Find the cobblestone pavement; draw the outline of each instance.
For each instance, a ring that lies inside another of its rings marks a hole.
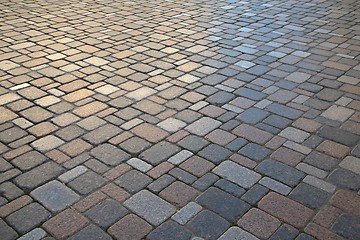
[[[272,239],[321,240],[360,239],[360,5],[358,0],[154,0],[146,1],[98,0],[0,0],[0,239],[138,239],[161,240],[206,239],[237,240]]]

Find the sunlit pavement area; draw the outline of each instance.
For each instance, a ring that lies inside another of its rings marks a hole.
[[[360,3],[356,0],[170,0],[131,1],[113,0],[0,0],[0,239],[102,239],[197,240],[204,239],[239,240],[272,239],[321,240],[360,239]]]

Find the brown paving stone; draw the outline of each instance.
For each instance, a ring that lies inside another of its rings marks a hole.
[[[266,239],[270,237],[276,230],[281,224],[281,222],[277,219],[270,215],[258,209],[252,208],[254,209],[251,209],[239,220],[237,224],[245,230],[249,232],[262,239]]]
[[[130,197],[130,194],[123,189],[112,183],[109,184],[101,188],[101,191],[108,195],[110,197],[114,199],[119,202],[123,202],[128,198]]]
[[[130,239],[141,239],[145,236],[152,230],[152,226],[144,220],[133,214],[129,214],[114,224],[108,229],[108,233],[112,235],[117,239],[121,240],[121,239],[125,240]]]
[[[342,212],[341,210],[337,208],[330,205],[327,205],[322,208],[319,211],[315,216],[313,219],[313,221],[317,224],[322,226],[329,229],[336,220],[338,216],[339,217]]]
[[[288,198],[276,193],[271,192],[264,197],[258,204],[259,208],[280,219],[281,220],[286,222],[295,227],[300,228],[304,227],[309,220],[312,216],[313,212],[312,210]]]
[[[318,130],[321,126],[321,124],[313,120],[304,118],[298,118],[292,125],[296,128],[298,128],[308,132],[314,132]]]
[[[77,211],[84,212],[89,209],[93,206],[99,203],[107,197],[105,194],[99,191],[97,191],[89,195],[73,205],[73,206]]]
[[[179,207],[183,207],[184,206],[196,197],[199,193],[197,190],[179,181],[176,181],[166,188],[159,193],[159,196],[171,203]]]
[[[360,196],[353,192],[341,189],[336,192],[330,200],[330,204],[346,212],[353,214],[357,216],[360,216],[360,207],[359,209],[360,203]]]
[[[346,146],[332,141],[326,140],[320,144],[316,149],[321,152],[325,152],[324,153],[333,157],[340,158],[340,159],[345,157],[350,151],[350,148]]]
[[[141,124],[132,129],[131,132],[148,141],[151,142],[155,143],[160,141],[169,135],[168,133],[160,128],[157,127],[149,124],[148,123],[145,123]]]
[[[322,240],[344,240],[344,238],[343,238],[331,231],[314,223],[311,223],[305,227],[305,233],[309,234],[309,235],[313,236],[317,239]]]
[[[272,136],[273,135],[269,133],[251,126],[246,124],[243,124],[239,126],[232,131],[235,135],[242,137],[248,140],[259,144],[263,144],[270,140]]]
[[[49,122],[43,122],[38,124],[37,124],[28,129],[29,132],[34,135],[38,137],[40,137],[48,134],[53,132],[57,130],[58,128],[57,126]]]
[[[81,117],[87,117],[93,114],[105,109],[107,106],[107,105],[103,103],[98,101],[94,101],[94,102],[89,103],[74,110],[73,113]]]
[[[302,154],[292,150],[284,147],[281,147],[278,149],[270,155],[271,158],[282,162],[291,166],[296,166],[305,156]]]
[[[113,180],[117,178],[128,171],[132,169],[129,165],[124,163],[125,164],[120,164],[119,166],[112,168],[104,174],[104,177],[108,179]]]
[[[58,214],[43,224],[44,229],[56,238],[58,239],[62,239],[66,238],[70,236],[87,225],[89,221],[84,216],[72,209],[67,209],[62,212]]]
[[[0,207],[0,216],[3,218],[18,210],[23,207],[27,205],[33,201],[30,196],[24,195],[26,196],[22,196],[10,202],[5,205]]]
[[[83,152],[92,148],[92,145],[88,143],[81,139],[76,139],[63,145],[58,149],[60,150],[67,154],[68,156],[73,157],[74,157],[82,153]]]
[[[164,174],[166,173],[173,168],[175,166],[168,162],[164,162],[160,164],[153,168],[149,171],[147,172],[147,176],[148,175],[153,178],[158,178]]]
[[[192,156],[180,165],[180,169],[181,168],[190,173],[198,177],[200,177],[211,170],[211,169],[215,167],[215,165],[209,161],[197,156]]]

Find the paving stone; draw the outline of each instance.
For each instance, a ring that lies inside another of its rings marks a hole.
[[[109,240],[113,239],[100,228],[97,226],[92,224],[84,228],[74,235],[69,238],[69,240],[79,240],[83,239],[96,240]]]
[[[241,88],[235,91],[234,90],[234,95],[235,94],[242,97],[250,99],[256,101],[262,100],[266,95],[264,93],[260,92],[247,88]]]
[[[341,168],[336,168],[328,177],[328,181],[338,187],[349,189],[357,191],[360,189],[360,175],[356,174],[351,171]]]
[[[204,210],[197,215],[187,224],[187,227],[198,236],[202,237],[206,239],[217,239],[230,225],[226,220],[208,210]]]
[[[306,176],[303,180],[303,182],[308,184],[325,191],[329,193],[331,193],[335,192],[336,188],[334,185],[325,181],[312,176]]]
[[[53,162],[47,162],[15,178],[15,183],[21,188],[25,190],[31,190],[50,180],[55,178],[59,175],[64,171],[62,167],[61,167],[57,164]]]
[[[180,207],[184,206],[196,197],[199,193],[197,190],[181,182],[177,181],[176,181],[166,188],[159,193],[159,196],[176,206]]]
[[[47,183],[36,189],[30,193],[31,196],[45,206],[49,210],[53,212],[57,212],[62,210],[71,205],[80,199],[80,196],[64,185],[59,182],[55,180]]]
[[[133,133],[146,140],[153,143],[156,143],[168,136],[169,134],[165,131],[160,128],[157,127],[149,124],[148,123],[144,123],[137,126],[131,130]]]
[[[249,143],[240,150],[239,153],[246,157],[247,157],[255,161],[260,161],[266,158],[271,152],[270,150],[264,147],[257,144]]]
[[[270,189],[283,195],[286,195],[291,192],[292,189],[286,185],[279,182],[273,179],[267,177],[263,177],[258,183]]]
[[[251,234],[252,233],[247,232],[242,229],[238,227],[230,227],[224,234],[220,236],[219,240],[228,240],[226,239],[240,240],[244,239],[249,240],[258,240],[258,238]]]
[[[116,201],[111,199],[105,199],[104,201],[97,205],[91,208],[85,212],[85,215],[95,223],[100,226],[104,228],[107,228],[121,218],[125,216],[128,212],[123,206]]]
[[[266,111],[267,110],[273,113],[281,116],[286,118],[293,119],[293,120],[299,118],[302,114],[302,112],[293,108],[288,107],[277,103],[273,103],[266,107]]]
[[[88,169],[84,166],[78,166],[62,174],[58,177],[59,180],[65,183],[67,183],[79,176],[86,172]]]
[[[170,169],[169,174],[183,182],[188,183],[186,184],[191,184],[196,181],[197,178],[193,175],[179,168],[175,168],[171,170]]]
[[[97,145],[101,143],[105,142],[120,133],[121,133],[121,129],[111,124],[107,124],[89,132],[83,136],[83,138],[92,144]]]
[[[18,115],[13,112],[3,107],[0,107],[0,124],[1,124],[5,123],[11,120],[16,118],[17,116]]]
[[[212,211],[213,211],[229,221],[234,222],[242,216],[250,207],[248,204],[225,192],[217,188],[212,187],[207,190],[195,200],[199,203],[199,204]]]
[[[270,239],[273,240],[280,240],[295,239],[299,232],[297,229],[289,225],[285,224],[284,224],[272,235]]]
[[[129,214],[117,222],[108,229],[108,232],[112,235],[117,239],[121,240],[132,239],[141,239],[147,235],[152,229],[152,226],[145,221],[139,217],[133,214]]]
[[[213,170],[214,173],[244,188],[249,188],[255,184],[261,177],[261,175],[253,171],[239,165],[231,161],[224,161],[217,167]]]
[[[200,178],[194,182],[192,186],[197,189],[201,191],[203,191],[205,190],[216,182],[219,178],[218,176],[212,173],[207,173]]]
[[[316,151],[312,151],[305,159],[304,162],[312,165],[318,168],[328,171],[332,170],[338,163],[338,160],[334,158],[324,154],[320,153]]]
[[[269,177],[279,181],[283,183],[292,187],[298,184],[304,176],[305,174],[298,170],[280,162],[273,160],[266,160],[262,162],[257,166],[256,171]]]
[[[49,212],[39,204],[37,203],[32,203],[28,205],[15,212],[8,216],[5,220],[19,232],[21,233],[25,233],[34,228],[38,226],[45,221],[51,216],[50,212]]]
[[[89,221],[84,216],[72,209],[67,209],[53,217],[44,223],[43,226],[45,230],[57,239],[62,239],[67,238],[86,226],[87,225]]]
[[[221,122],[218,121],[208,117],[204,117],[200,119],[191,124],[184,129],[196,135],[203,136],[209,133],[213,130],[221,125]]]
[[[237,118],[243,122],[250,124],[255,124],[262,121],[264,119],[269,115],[269,113],[263,110],[255,108],[249,108],[240,114]]]
[[[359,136],[349,132],[342,130],[341,129],[328,126],[325,126],[321,128],[319,132],[319,136],[342,144],[348,146],[354,146],[360,139],[360,137]]]
[[[166,239],[170,240],[173,239],[186,240],[190,239],[192,234],[185,228],[175,222],[174,222],[170,220],[164,223],[152,231],[147,237],[147,239],[152,240],[162,239],[166,240]]]
[[[330,194],[322,190],[307,184],[303,184],[301,183],[293,190],[289,196],[292,199],[298,202],[303,204],[308,207],[315,209],[319,208],[325,204],[330,196]]]
[[[156,125],[163,129],[169,132],[173,132],[171,133],[178,131],[183,128],[187,125],[186,123],[180,120],[173,118],[169,118],[163,121]]]
[[[221,162],[225,160],[229,157],[230,157],[231,153],[230,151],[218,145],[214,144],[210,144],[210,145],[206,147],[198,153],[200,156],[216,164]]]
[[[311,236],[307,234],[302,233],[294,240],[314,240],[316,239]]]
[[[128,159],[127,164],[128,164],[135,168],[136,169],[142,172],[146,172],[150,170],[151,168],[152,170],[152,166],[141,160],[136,158],[133,158],[129,160]]]
[[[165,174],[158,178],[147,186],[147,188],[153,192],[157,193],[161,191],[175,181],[177,180],[173,177],[167,174]]]
[[[320,115],[322,116],[329,119],[336,121],[344,122],[345,121],[354,113],[354,110],[353,110],[340,106],[333,105]]]
[[[127,172],[121,176],[117,179],[116,179],[115,183],[126,190],[131,193],[134,193],[139,191],[148,185],[152,180],[151,178],[144,174],[136,170],[132,170]]]
[[[237,224],[245,230],[249,232],[262,239],[265,239],[270,237],[276,230],[280,225],[281,223],[279,220],[264,212],[258,209],[254,208],[252,208],[239,220]]]
[[[279,135],[292,141],[300,143],[304,142],[310,135],[309,133],[303,131],[292,127],[289,127],[281,131]]]
[[[209,142],[202,138],[194,135],[189,135],[178,142],[178,144],[182,147],[187,149],[193,152],[197,152],[202,149],[209,144]]]
[[[254,142],[258,144],[263,144],[267,142],[272,136],[273,135],[269,133],[251,126],[246,124],[241,124],[241,125],[235,128],[232,132],[236,135],[244,138],[250,141]]]
[[[129,199],[124,202],[124,205],[132,211],[150,223],[157,226],[164,222],[169,217],[176,212],[175,207],[170,204],[162,199],[146,190],[142,190],[134,195]]]
[[[37,140],[32,143],[31,146],[40,151],[48,151],[58,147],[63,144],[64,144],[64,141],[60,139],[55,136],[51,135],[50,135],[43,138]]]
[[[332,228],[335,232],[344,237],[347,239],[354,240],[358,239],[358,238],[360,234],[360,229],[359,225],[360,221],[360,218],[352,215],[351,214],[347,214],[345,213],[339,217]]]
[[[286,222],[298,228],[304,227],[308,221],[312,216],[313,212],[312,210],[296,202],[276,193],[270,192],[260,201],[258,205],[260,209],[280,219],[281,220]]]
[[[202,158],[197,156],[192,156],[194,157],[191,157],[180,165],[180,169],[181,168],[190,173],[198,177],[200,177],[202,176],[211,170],[215,165],[208,161]]]
[[[14,184],[11,182],[5,182],[1,184],[0,185],[0,190],[1,196],[5,197],[9,200],[12,200],[18,197],[19,197],[24,194],[24,192]]]
[[[35,240],[39,240],[44,238],[47,234],[44,230],[40,228],[37,228],[31,231],[19,238],[17,239],[24,240],[30,240],[28,239]]]
[[[130,158],[130,155],[125,152],[122,150],[110,144],[106,143],[98,146],[94,148],[90,151],[90,154],[104,163],[111,166],[116,166]]]
[[[340,162],[339,166],[346,169],[351,171],[357,174],[360,174],[360,159],[352,156],[346,156],[344,160]]]
[[[193,155],[193,153],[189,151],[185,150],[183,150],[181,151],[170,158],[167,160],[171,163],[175,165],[179,165],[180,164],[187,159]]]
[[[215,184],[215,186],[237,197],[239,197],[245,193],[245,189],[242,188],[237,185],[230,182],[224,179],[219,179]]]
[[[18,234],[9,226],[7,224],[4,220],[0,219],[0,226],[1,238],[5,240],[12,240],[17,239]]]
[[[202,210],[202,207],[198,204],[194,202],[189,202],[188,204],[183,207],[175,214],[171,217],[171,219],[182,225],[186,224],[187,222],[199,212]]]
[[[81,175],[70,182],[69,181],[68,186],[83,195],[88,194],[106,184],[106,179],[105,179],[99,175],[91,171],[87,171],[87,172]]]
[[[144,160],[149,163],[153,165],[156,165],[166,160],[180,150],[180,148],[175,145],[165,141],[163,141],[156,144],[143,152],[139,155],[139,158]]]

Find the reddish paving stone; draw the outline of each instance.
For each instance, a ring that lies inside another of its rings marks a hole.
[[[74,210],[70,209],[67,209],[62,212],[58,214],[54,217],[47,221],[43,224],[44,229],[57,239],[62,239],[66,238],[70,236],[87,225],[89,220],[82,215]]]
[[[197,190],[179,181],[176,181],[159,193],[159,197],[160,196],[164,199],[180,207],[184,206],[196,197],[199,193]]]
[[[301,161],[304,157],[304,155],[295,151],[292,150],[284,147],[281,147],[272,153],[270,157],[276,160],[277,160],[294,167],[299,163],[301,162]]]
[[[271,192],[264,197],[258,204],[259,208],[280,219],[281,220],[286,222],[295,227],[299,228],[303,228],[312,216],[313,212],[311,209],[304,206],[288,198],[276,193]]]
[[[122,202],[126,200],[126,199],[130,197],[130,194],[123,189],[112,183],[109,184],[101,188],[101,191],[108,195],[110,197],[118,201],[118,202]]]
[[[27,205],[33,201],[30,196],[24,195],[26,196],[22,196],[12,201],[1,207],[0,208],[0,215],[1,217],[5,217],[14,212]]]
[[[155,179],[160,177],[161,176],[166,173],[173,168],[174,168],[174,165],[168,162],[163,162],[152,169],[146,174],[150,176],[150,177],[155,178]]]
[[[239,220],[237,224],[245,230],[249,232],[262,239],[266,239],[270,237],[276,230],[281,224],[281,222],[277,219],[270,215],[258,209],[252,208],[254,209],[251,209]]]
[[[239,126],[232,131],[235,135],[242,137],[250,141],[260,144],[264,144],[269,140],[271,139],[273,135],[269,133],[254,127],[246,124],[243,124]]]
[[[137,126],[131,130],[132,132],[140,137],[144,138],[146,140],[151,142],[156,143],[160,141],[169,135],[168,133],[160,128],[157,127],[149,124],[148,123],[144,123],[138,126]]]
[[[200,177],[211,170],[211,169],[215,167],[215,165],[209,161],[197,156],[193,156],[191,157],[180,165],[180,169],[181,168],[190,173],[198,177]]]
[[[330,204],[346,212],[353,214],[357,216],[360,216],[360,196],[357,194],[353,192],[345,190],[339,189],[330,200]]]
[[[77,210],[81,212],[84,212],[89,209],[93,206],[97,204],[106,198],[107,196],[103,193],[99,191],[97,191],[84,198],[80,201],[73,205],[73,207]]]
[[[128,164],[124,163],[116,167],[112,168],[103,175],[104,177],[108,179],[113,180],[117,178],[127,172],[132,169]]]
[[[331,231],[326,228],[320,226],[314,223],[309,223],[311,224],[307,225],[304,231],[308,234],[314,237],[319,240],[346,240],[343,238]]]
[[[133,214],[129,214],[114,224],[108,229],[108,233],[114,236],[116,239],[121,240],[127,240],[131,239],[133,240],[142,239],[152,230],[152,226],[142,219],[137,216]]]
[[[318,211],[318,212],[313,219],[314,222],[326,228],[330,228],[337,218],[342,212],[341,210],[337,208],[330,205],[326,205]]]
[[[317,148],[317,150],[333,157],[339,158],[340,159],[344,157],[349,153],[351,149],[350,148],[346,146],[332,141],[326,140],[320,144]]]

